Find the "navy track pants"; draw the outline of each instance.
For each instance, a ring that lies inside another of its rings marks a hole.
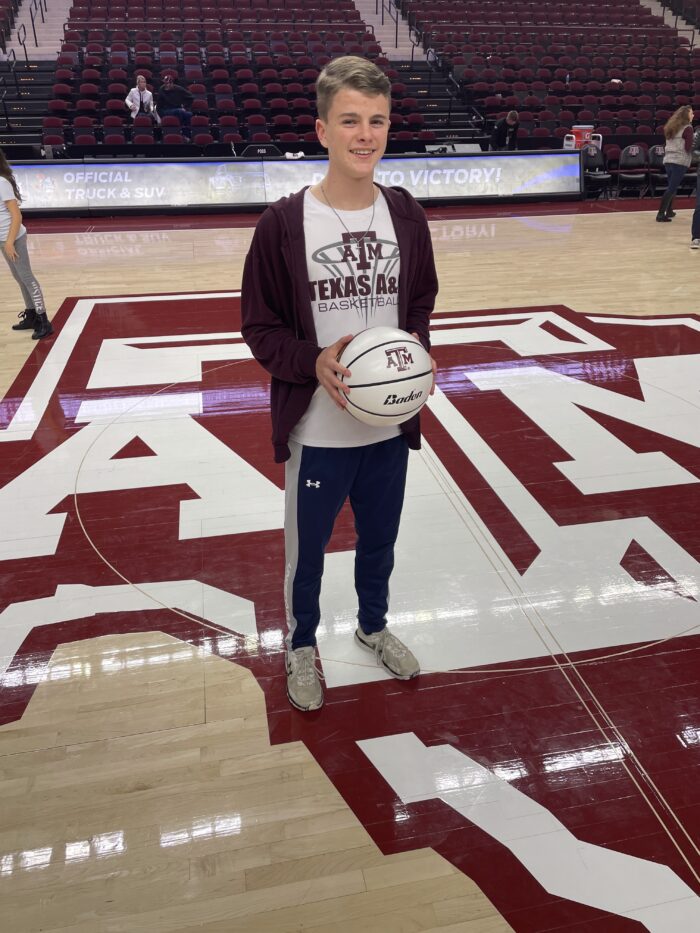
[[[319,601],[324,564],[324,554],[336,519],[345,501],[349,497],[354,516],[357,535],[355,562],[355,586],[359,602],[358,623],[366,634],[380,631],[385,627],[389,596],[389,580],[394,564],[394,546],[398,533],[405,489],[409,446],[402,435],[386,441],[355,448],[322,448],[290,443],[291,456],[285,469],[285,602],[288,628],[287,645],[293,649],[316,645],[316,632],[320,619]]]

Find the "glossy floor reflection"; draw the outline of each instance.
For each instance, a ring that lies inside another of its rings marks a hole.
[[[149,296],[67,299],[56,318],[57,338],[38,347],[18,370],[0,411],[0,718],[0,899],[13,931],[382,931],[689,933],[700,928],[700,641],[699,424],[700,318],[689,313],[663,318],[631,318],[557,304],[504,308],[493,293],[485,311],[465,301],[452,286],[453,251],[439,252],[445,219],[432,225],[447,293],[432,331],[440,385],[423,420],[425,448],[413,456],[392,590],[391,624],[419,655],[424,673],[410,684],[391,680],[354,644],[353,517],[343,510],[327,554],[319,645],[326,682],[325,708],[305,716],[288,707],[283,673],[282,472],[270,459],[266,380],[240,340],[238,295],[229,290]],[[508,244],[524,233],[562,237],[594,217],[483,220]],[[224,231],[239,238],[238,264],[250,231]],[[486,271],[492,258],[490,246],[478,253]]]

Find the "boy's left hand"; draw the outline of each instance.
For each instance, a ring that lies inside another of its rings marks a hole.
[[[435,360],[430,354],[430,358],[433,372],[433,379],[430,392],[430,396],[434,395],[436,383],[437,365]],[[420,343],[420,337],[416,332],[412,332],[412,336],[414,336]]]

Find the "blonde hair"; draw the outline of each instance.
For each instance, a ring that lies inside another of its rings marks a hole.
[[[370,60],[357,56],[343,56],[333,60],[326,65],[318,77],[316,83],[316,100],[318,115],[322,120],[326,120],[335,94],[342,89],[347,88],[356,90],[368,96],[383,95],[389,103],[391,99],[391,84],[387,76]]]
[[[687,126],[691,124],[690,113],[693,108],[689,105],[683,105],[676,110],[668,120],[664,127],[664,135],[666,139],[671,139]]]

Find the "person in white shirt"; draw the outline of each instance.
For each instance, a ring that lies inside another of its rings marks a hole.
[[[137,75],[136,86],[130,90],[124,102],[130,111],[133,120],[139,115],[144,114],[151,117],[156,123],[160,123],[160,119],[155,108],[153,96],[152,92],[146,88],[146,78],[142,75]]]
[[[398,427],[364,425],[347,413],[343,378],[352,374],[338,358],[355,333],[375,326],[392,326],[413,335],[429,350],[429,322],[438,289],[430,232],[424,211],[405,189],[374,184],[374,172],[386,148],[390,123],[391,81],[372,61],[356,56],[340,56],[326,65],[317,80],[317,136],[328,153],[327,171],[320,181],[272,204],[258,222],[244,267],[241,293],[243,337],[256,359],[272,375],[270,403],[276,459],[285,463],[285,553],[284,590],[288,632],[286,643],[287,692],[291,705],[302,711],[318,710],[325,700],[316,661],[316,633],[321,621],[320,597],[326,547],[344,502],[349,499],[354,515],[356,538],[354,584],[359,603],[354,641],[397,679],[409,680],[419,675],[420,664],[410,649],[388,628],[389,584],[404,497],[409,449],[421,446],[418,415]]]
[[[29,259],[27,245],[27,232],[22,222],[22,215],[19,206],[22,197],[11,167],[0,149],[0,247],[12,275],[18,283],[25,303],[25,309],[18,314],[20,321],[11,328],[15,331],[33,329],[32,339],[41,339],[49,336],[54,332],[47,315],[41,288],[32,271]]]

